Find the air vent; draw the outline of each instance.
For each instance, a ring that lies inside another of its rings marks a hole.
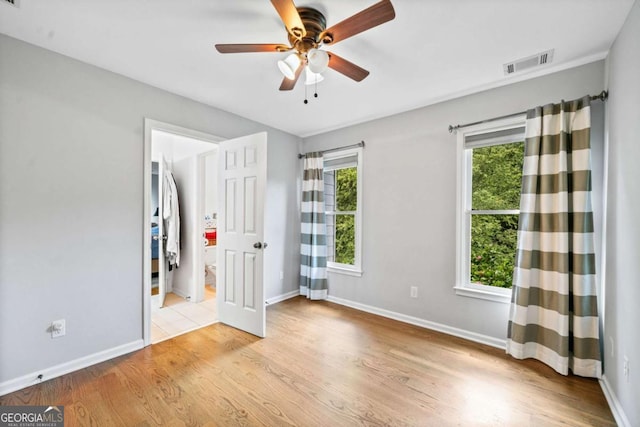
[[[509,75],[539,66],[541,66],[552,62],[553,58],[554,49],[552,49],[533,56],[521,59],[503,65],[505,75]]]

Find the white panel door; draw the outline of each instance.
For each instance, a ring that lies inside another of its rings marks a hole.
[[[264,204],[266,183],[267,141],[267,133],[262,133],[221,142],[219,146],[219,193],[218,224],[217,301],[219,320],[224,323],[263,338],[266,333],[265,304],[263,280],[263,252],[267,245],[264,241]]]

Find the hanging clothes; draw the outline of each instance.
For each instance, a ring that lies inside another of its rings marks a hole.
[[[179,202],[177,188],[173,174],[166,169],[164,175],[163,208],[163,215],[167,237],[165,251],[169,266],[179,266],[180,258],[180,221]]]

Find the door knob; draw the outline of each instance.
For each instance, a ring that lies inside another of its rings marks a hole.
[[[261,249],[262,248],[262,244],[261,242],[258,242],[254,243],[253,247],[257,249]]]

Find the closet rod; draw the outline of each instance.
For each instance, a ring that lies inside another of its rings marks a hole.
[[[449,125],[448,129],[450,134],[454,132],[458,130],[458,129],[475,125],[489,122],[521,115],[527,113],[527,111],[506,115],[475,122],[459,125]],[[591,100],[597,100],[606,101],[608,97],[608,92],[603,90],[600,94],[591,96]]]
[[[366,142],[362,141],[359,143],[346,146],[329,149],[320,151],[321,154],[337,151],[351,148],[364,147]],[[298,158],[301,159],[308,153],[304,153],[306,154],[298,154]]]

